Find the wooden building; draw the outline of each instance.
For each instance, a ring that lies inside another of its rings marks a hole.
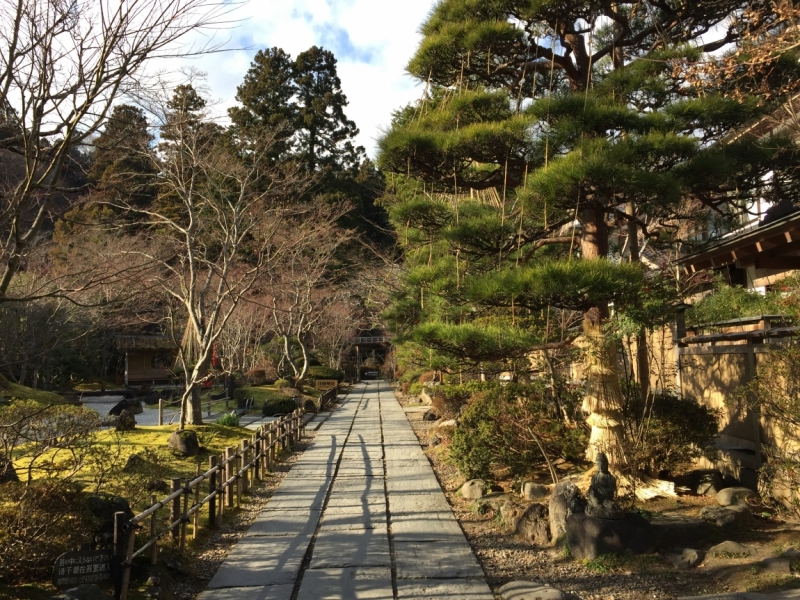
[[[118,349],[125,353],[125,385],[134,385],[147,383],[154,384],[160,384],[171,383],[175,380],[174,367],[177,355],[174,343],[168,336],[144,335],[126,335],[116,337]]]

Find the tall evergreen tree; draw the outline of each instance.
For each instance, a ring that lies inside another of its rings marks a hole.
[[[363,148],[356,146],[354,140],[359,131],[353,122],[346,117],[344,110],[348,103],[337,73],[335,56],[329,51],[315,46],[293,58],[281,49],[274,48],[258,52],[242,84],[237,89],[237,100],[243,105],[229,110],[235,134],[245,138],[265,129],[274,130],[283,143],[276,146],[277,158],[285,160],[291,158],[301,161],[309,172],[356,172],[363,157]]]
[[[398,111],[391,130],[381,140],[380,166],[395,173],[405,192],[393,212],[397,224],[405,229],[411,256],[407,290],[395,310],[415,339],[450,354],[478,361],[514,358],[547,341],[535,318],[546,306],[582,312],[588,385],[584,406],[593,429],[588,456],[604,449],[615,463],[622,463],[619,374],[613,341],[605,335],[611,301],[617,309],[641,307],[643,276],[641,269],[616,262],[610,240],[618,222],[629,225],[631,245],[642,236],[665,243],[676,242],[675,226],[693,205],[718,207],[733,200],[746,201],[765,193],[764,175],[779,162],[792,160],[794,149],[784,141],[760,142],[741,137],[730,143],[724,137],[763,110],[754,99],[729,99],[684,76],[686,65],[737,41],[741,22],[735,18],[747,3],[736,0],[708,3],[616,2],[521,2],[514,0],[441,0],[422,27],[423,41],[408,67],[411,74],[430,84],[430,91],[420,104]],[[577,218],[580,232],[568,226]],[[421,245],[428,252],[413,254]]]

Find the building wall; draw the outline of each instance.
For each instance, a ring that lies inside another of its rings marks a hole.
[[[158,355],[163,355],[165,350],[138,349],[127,351],[127,379],[129,383],[140,381],[156,381],[171,380],[173,377],[169,368],[163,367],[153,366],[153,359]]]

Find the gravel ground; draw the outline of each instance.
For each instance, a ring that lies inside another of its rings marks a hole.
[[[422,420],[423,411],[411,410],[407,415],[429,459],[451,505],[486,574],[490,586],[497,595],[501,585],[516,580],[540,581],[568,593],[571,598],[585,600],[636,600],[673,599],[677,597],[748,590],[764,592],[800,587],[795,575],[777,576],[760,572],[754,565],[754,559],[736,559],[721,557],[708,557],[700,567],[689,570],[676,570],[661,554],[622,557],[616,564],[584,564],[563,556],[561,549],[536,547],[502,529],[493,513],[480,515],[470,504],[455,493],[464,481],[457,469],[448,459],[446,443],[436,446],[427,446],[432,423]],[[758,547],[758,560],[772,556],[791,545],[800,548],[800,535],[797,523],[788,523],[773,519],[757,519],[751,530],[711,532],[718,539],[687,540],[685,545],[700,549],[728,538]],[[653,501],[644,507],[652,512],[667,515],[696,516],[702,506],[716,503],[713,498],[685,496],[678,499]],[[398,395],[400,402],[405,406],[417,405],[419,401]]]

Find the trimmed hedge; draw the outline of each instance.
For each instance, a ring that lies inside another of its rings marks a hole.
[[[311,366],[308,370],[308,376],[317,379],[335,379],[340,383],[342,382],[345,376],[344,372],[324,366]]]
[[[279,414],[289,414],[298,408],[296,402],[290,398],[285,398],[283,399],[274,399],[265,401],[262,410],[263,416],[273,416]]]

